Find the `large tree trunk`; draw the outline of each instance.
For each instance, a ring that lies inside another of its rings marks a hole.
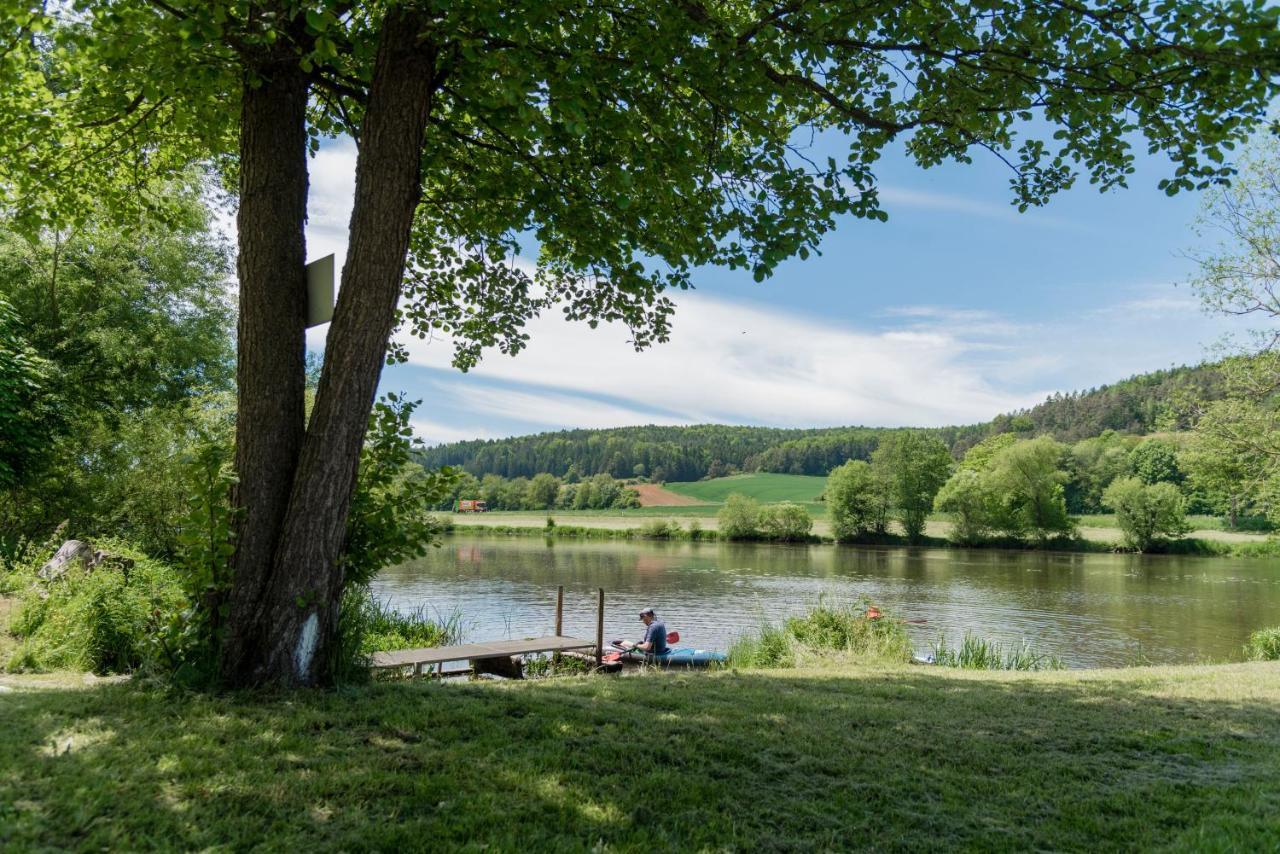
[[[235,465],[238,479],[232,498],[237,518],[228,618],[224,634],[221,667],[226,682],[241,683],[246,665],[261,657],[260,640],[251,628],[259,623],[305,430],[305,321],[306,315],[305,226],[308,180],[306,121],[307,85],[293,53],[283,49],[278,57],[262,65],[257,86],[246,80],[243,91],[240,148],[240,204],[238,216],[239,317],[237,367],[238,400]]]
[[[360,142],[349,247],[316,400],[300,456],[270,578],[261,598],[250,669],[241,681],[257,684],[309,685],[326,682],[331,675],[343,578],[340,557],[361,448],[386,351],[404,272],[410,230],[421,190],[420,164],[426,123],[435,86],[435,51],[423,43],[423,21],[404,12],[389,15],[383,26]]]

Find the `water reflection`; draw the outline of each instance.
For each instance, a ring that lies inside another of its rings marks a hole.
[[[531,636],[552,631],[556,585],[566,587],[565,631],[589,639],[595,631],[595,589],[606,589],[606,637],[638,637],[637,611],[649,604],[689,643],[722,649],[736,636],[766,620],[801,611],[823,595],[842,599],[864,595],[909,617],[927,619],[927,626],[910,627],[918,648],[925,651],[940,632],[957,641],[966,630],[1007,642],[1029,639],[1040,651],[1056,654],[1071,666],[1123,665],[1137,661],[1178,662],[1236,659],[1250,630],[1280,623],[1280,566],[1269,560],[921,549],[890,549],[698,543],[550,542],[534,538],[488,539],[458,536],[420,560],[383,571],[374,588],[403,610],[423,605],[442,613],[461,612],[471,639]]]

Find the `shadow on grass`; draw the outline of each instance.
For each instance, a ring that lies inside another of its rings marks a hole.
[[[912,669],[766,675],[757,673],[559,680],[541,684],[388,684],[355,691],[291,696],[176,697],[123,684],[79,691],[29,691],[0,695],[0,848],[247,848],[270,840],[270,847],[584,849],[601,845],[626,850],[978,847],[1084,849],[1158,846],[1263,849],[1280,845],[1280,667],[1244,665],[1193,671],[1130,671],[1111,676],[978,677]]]

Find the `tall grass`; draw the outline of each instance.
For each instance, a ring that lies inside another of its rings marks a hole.
[[[1253,632],[1244,648],[1246,659],[1253,661],[1271,661],[1280,660],[1280,627],[1274,627]]]
[[[464,633],[462,616],[456,611],[444,616],[431,616],[423,606],[404,614],[377,597],[366,587],[357,587],[347,591],[343,598],[339,621],[339,639],[335,675],[339,683],[357,684],[368,681],[370,658],[374,653],[402,649],[442,646],[459,643]]]
[[[137,669],[152,653],[152,640],[157,628],[157,615],[173,614],[183,606],[184,598],[179,578],[171,567],[151,559],[122,542],[104,540],[95,544],[132,562],[132,566],[105,564],[89,572],[75,565],[61,579],[46,583],[37,581],[40,556],[10,570],[15,587],[23,591],[10,628],[19,641],[5,665],[8,670],[19,671],[80,670],[102,674],[128,672]]]
[[[821,600],[804,615],[789,617],[780,624],[765,623],[757,633],[739,638],[731,646],[727,655],[729,667],[775,668],[792,667],[822,659],[842,659],[899,663],[908,661],[912,654],[912,645],[903,625],[894,616],[886,614],[877,619],[867,618],[868,601],[864,600],[842,605],[830,605]]]
[[[933,647],[933,661],[937,665],[966,669],[1024,671],[1061,670],[1065,667],[1056,656],[1037,653],[1026,640],[1007,648],[997,642],[987,640],[966,632],[959,647],[953,650],[947,645],[945,635],[939,637]]]

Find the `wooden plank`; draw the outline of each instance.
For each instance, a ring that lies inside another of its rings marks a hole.
[[[596,666],[599,667],[602,661],[603,651],[603,628],[605,604],[604,593],[603,588],[598,588],[598,606],[596,636],[595,651],[595,658]]]
[[[465,644],[456,646],[400,650],[376,653],[372,657],[371,666],[375,668],[405,666],[425,664],[440,664],[447,661],[484,659],[542,652],[551,652],[591,648],[595,645],[590,641],[564,636],[549,636],[538,638]]]

